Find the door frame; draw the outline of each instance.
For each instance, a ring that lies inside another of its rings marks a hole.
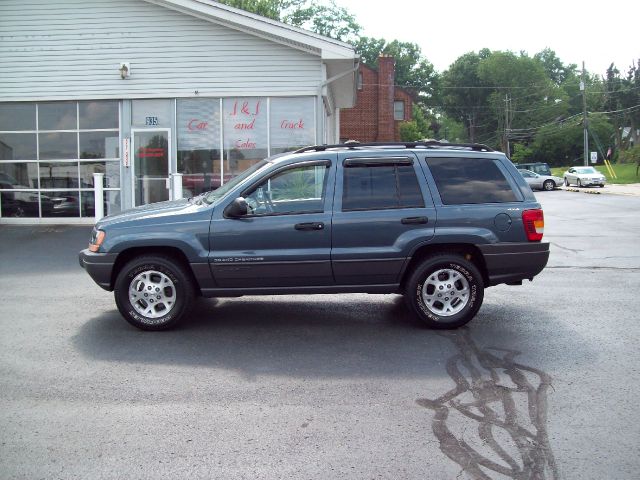
[[[136,190],[137,178],[135,169],[136,167],[136,151],[135,134],[141,133],[166,132],[168,144],[167,147],[167,177],[169,196],[169,200],[171,200],[172,194],[171,178],[172,174],[172,144],[171,140],[172,130],[170,127],[160,127],[156,128],[132,128],[130,133],[131,137],[131,183],[132,207],[140,206],[136,204]]]

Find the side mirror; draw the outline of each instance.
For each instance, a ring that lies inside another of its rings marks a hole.
[[[248,215],[248,206],[246,200],[242,197],[238,197],[229,204],[226,208],[224,213],[226,217],[233,218],[239,218]]]

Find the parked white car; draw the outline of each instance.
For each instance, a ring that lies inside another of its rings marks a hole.
[[[607,178],[593,167],[570,167],[564,174],[564,185],[568,186],[573,183],[579,187],[594,185],[604,187]]]
[[[562,184],[563,180],[562,178],[550,175],[544,175],[538,174],[532,171],[524,169],[519,169],[519,171],[525,180],[529,185],[533,189],[537,189],[549,191],[553,190],[558,187]]]

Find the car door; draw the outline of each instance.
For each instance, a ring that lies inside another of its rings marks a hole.
[[[249,289],[253,288],[333,285],[333,278],[330,260],[331,238],[331,213],[336,164],[329,159],[299,162],[275,168],[240,192],[249,206],[248,214],[239,218],[226,218],[222,208],[214,210],[210,233],[210,264],[213,275],[218,287]]]
[[[432,238],[435,224],[435,211],[428,187],[414,154],[406,151],[397,154],[388,152],[353,152],[339,153],[332,231],[332,262],[336,285],[385,285],[396,284],[407,257],[414,248]]]

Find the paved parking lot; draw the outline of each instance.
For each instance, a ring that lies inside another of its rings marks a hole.
[[[78,266],[77,251],[87,244],[89,227],[0,227],[0,478],[159,478],[452,479],[456,478],[635,479],[639,468],[640,320],[640,198],[555,191],[536,193],[546,213],[546,239],[553,243],[550,265],[534,282],[518,287],[499,286],[488,290],[479,316],[466,328],[444,334],[422,328],[406,311],[400,297],[365,295],[262,297],[199,301],[190,320],[174,332],[144,333],[129,326],[116,311],[112,295],[99,289]]]

